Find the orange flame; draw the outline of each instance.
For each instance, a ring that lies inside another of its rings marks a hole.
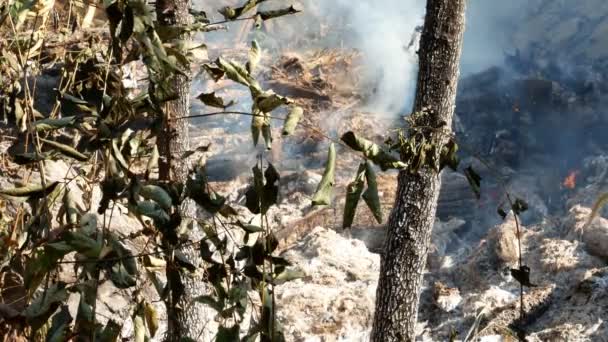
[[[562,184],[565,188],[570,189],[574,189],[576,186],[576,179],[580,171],[571,171],[567,177],[564,180]]]

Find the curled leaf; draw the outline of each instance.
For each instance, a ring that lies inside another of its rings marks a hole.
[[[335,174],[336,152],[333,142],[329,147],[328,156],[326,164],[324,173],[320,183],[317,188],[312,200],[312,205],[329,205],[331,202],[331,195],[333,190]]]
[[[35,121],[35,127],[38,132],[42,132],[54,130],[62,128],[71,127],[75,126],[77,120],[77,116],[69,116],[56,119],[47,118],[45,119]]]
[[[48,195],[55,189],[59,182],[52,182],[45,187],[42,185],[29,185],[22,187],[15,188],[9,189],[0,189],[0,195],[12,197],[25,197],[27,198],[32,197],[37,198]]]
[[[284,126],[282,133],[284,136],[293,134],[297,125],[303,114],[303,110],[301,107],[297,106],[292,106],[291,109],[288,114],[285,121]]]
[[[362,196],[375,218],[378,223],[382,223],[382,212],[380,200],[378,192],[378,187],[375,172],[371,163],[367,162],[365,164],[366,170],[365,174],[367,183],[367,188]]]
[[[364,188],[365,181],[365,177],[366,167],[364,162],[359,167],[359,169],[355,178],[352,182],[348,184],[347,189],[345,205],[343,217],[343,228],[347,228],[351,227],[353,222],[356,211],[357,206]]]
[[[155,308],[151,304],[146,302],[145,305],[144,312],[147,325],[150,332],[151,337],[154,337],[159,327],[159,319],[158,314]]]
[[[255,104],[256,108],[260,110],[263,113],[268,113],[272,111],[282,105],[289,104],[292,102],[288,98],[278,95],[271,91],[269,91],[258,95],[255,99]]]
[[[211,92],[213,93],[203,93],[199,94],[197,98],[207,105],[213,107],[224,109],[231,106],[236,102],[232,101],[231,101],[227,104],[225,104],[224,99],[218,96],[217,96],[215,92]]]
[[[287,268],[281,272],[278,276],[274,277],[274,283],[275,285],[279,285],[296,279],[300,279],[306,277],[306,273],[300,269],[296,268]]]
[[[261,11],[257,13],[263,21],[283,16],[288,15],[299,13],[300,11],[295,8],[294,6],[292,6],[285,8],[276,10],[262,11]]]
[[[251,44],[251,47],[249,51],[249,59],[245,67],[247,71],[250,75],[254,72],[257,66],[261,59],[261,53],[260,48],[257,42],[258,41],[253,40]]]
[[[90,158],[83,154],[74,148],[70,146],[54,141],[41,138],[40,137],[40,141],[47,145],[51,147],[55,150],[68,157],[70,157],[80,161],[86,161]]]
[[[382,149],[376,144],[363,138],[358,137],[352,132],[347,132],[342,136],[341,140],[349,147],[356,151],[362,152],[364,156],[379,166],[384,171],[390,169],[404,169],[407,165],[395,158],[387,152]]]
[[[139,195],[146,199],[151,200],[159,204],[162,209],[169,211],[172,206],[172,198],[162,187],[154,185],[146,185],[142,186],[139,192]]]

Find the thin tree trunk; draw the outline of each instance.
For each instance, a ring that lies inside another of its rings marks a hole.
[[[411,174],[407,171],[401,171],[398,178],[398,189],[394,207],[389,218],[387,238],[382,256],[372,335],[372,341],[383,342],[414,341],[421,288],[432,228],[434,223],[440,186],[440,178],[437,172],[425,166],[417,174]],[[445,139],[445,133],[451,132],[452,119],[454,111],[460,59],[465,23],[465,0],[428,0],[424,28],[421,37],[419,55],[419,72],[414,112],[426,111],[429,115],[417,116],[416,126],[439,127],[442,122],[448,123],[439,137],[437,131],[429,131],[426,139]]]
[[[179,120],[175,118],[188,116],[190,104],[190,91],[191,83],[188,77],[176,74],[173,82],[173,89],[179,98],[174,101],[169,102],[164,105],[164,118],[160,133],[157,139],[157,145],[160,157],[159,164],[159,179],[164,180],[173,180],[181,182],[185,182],[188,176],[190,165],[180,157],[185,151],[189,150],[189,135],[188,120]],[[183,272],[170,259],[167,265],[167,275],[168,283],[172,272],[179,272],[184,291],[179,299],[175,298],[171,294],[166,301],[167,311],[167,341],[178,341],[185,337],[197,341],[201,341],[207,337],[205,330],[207,323],[207,310],[201,303],[193,303],[192,299],[205,293],[206,288],[201,272],[193,273]],[[189,12],[190,0],[157,0],[156,5],[157,19],[161,25],[188,25],[192,22]],[[191,263],[198,267],[203,263],[196,248],[189,243],[186,247],[182,247],[177,250],[185,255]],[[182,205],[180,212],[182,219],[182,224],[188,224],[189,218],[196,217],[196,205],[190,200],[186,200]],[[189,241],[197,241],[201,239],[203,233],[194,225],[194,229],[190,230]],[[180,39],[191,39],[191,37],[185,36]],[[185,70],[187,75],[191,74],[189,70]]]

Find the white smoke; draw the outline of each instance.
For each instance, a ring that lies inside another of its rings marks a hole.
[[[369,111],[386,116],[391,116],[410,113],[413,103],[418,66],[417,51],[417,40],[411,45],[417,27],[423,25],[426,0],[312,0],[272,1],[263,3],[262,8],[278,8],[293,4],[304,10],[295,17],[274,19],[275,28],[272,33],[278,45],[291,48],[300,46],[303,50],[316,47],[335,47],[357,49],[363,54],[364,66],[361,84],[375,89],[362,89],[362,93],[371,94],[367,104]],[[482,0],[470,0],[467,6],[467,27],[461,64],[463,75],[484,70],[490,67],[503,65],[505,53],[512,53],[511,35],[518,25],[518,20],[529,12],[534,0],[513,0],[506,2]],[[214,19],[221,19],[216,10],[226,5],[237,6],[245,2],[236,0],[194,0],[195,6],[207,10]],[[239,28],[241,23],[231,24],[231,37]]]

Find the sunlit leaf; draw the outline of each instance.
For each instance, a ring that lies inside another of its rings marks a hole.
[[[171,209],[173,204],[171,196],[162,187],[154,185],[145,185],[140,188],[139,195],[148,200],[151,200],[159,204],[161,208],[167,211]]]
[[[129,170],[129,166],[122,153],[120,149],[120,143],[119,139],[112,139],[112,144],[111,142],[112,148],[112,155],[114,158],[116,160],[123,170],[127,171]]]
[[[446,166],[450,167],[454,171],[456,171],[460,162],[458,156],[457,157],[458,146],[455,141],[451,140],[442,148],[440,158],[440,171]]]
[[[133,316],[134,336],[134,342],[145,342],[146,340],[145,317],[144,319],[143,314],[137,314]]]
[[[275,285],[279,285],[296,279],[300,279],[306,277],[306,273],[302,270],[298,268],[287,268],[277,276],[275,277],[274,278],[274,283]]]
[[[66,221],[72,225],[76,225],[81,214],[77,207],[75,199],[71,190],[67,189],[64,194],[63,203],[65,209]]]
[[[352,132],[348,132],[342,136],[341,140],[349,147],[356,151],[362,152],[364,156],[376,164],[384,171],[390,169],[402,169],[408,166],[391,155],[372,142],[363,138],[358,137]]]
[[[154,220],[156,226],[157,225],[162,226],[167,223],[170,219],[169,215],[166,213],[158,203],[151,201],[141,201],[137,203],[137,210],[139,214],[145,216],[149,217]]]
[[[260,94],[256,97],[255,102],[256,107],[263,113],[269,113],[275,109],[282,105],[290,104],[292,102],[288,98],[278,95],[271,91]]]
[[[331,197],[334,185],[335,171],[336,155],[336,151],[333,142],[329,147],[328,156],[325,167],[325,170],[321,181],[316,190],[312,200],[312,205],[329,205],[331,202]]]
[[[151,335],[149,336],[154,337],[159,327],[159,319],[158,314],[155,308],[151,304],[146,302],[144,310],[146,322],[149,330]]]
[[[260,48],[257,42],[258,41],[253,40],[251,44],[251,47],[249,51],[249,56],[248,54],[249,59],[245,66],[247,71],[250,75],[253,74],[257,66],[261,59],[261,53]]]
[[[294,7],[295,6],[291,6],[286,8],[275,10],[263,11],[259,11],[258,14],[261,18],[263,21],[287,15],[295,14],[299,12],[301,12]]]
[[[40,141],[44,143],[45,145],[49,146],[55,150],[68,157],[73,158],[79,161],[86,161],[90,158],[83,154],[74,148],[70,146],[54,141],[41,138],[40,137]]]
[[[37,198],[48,195],[55,189],[59,182],[53,182],[46,185],[46,188],[42,185],[29,185],[22,187],[7,189],[0,189],[0,195],[12,197],[23,197],[27,198],[32,197]]]
[[[378,192],[378,186],[375,172],[371,163],[366,161],[366,168],[365,177],[366,175],[367,188],[362,196],[364,200],[373,214],[375,218],[378,223],[382,223],[383,218],[382,213],[381,204]]]
[[[292,106],[286,118],[283,129],[282,134],[285,135],[291,135],[295,131],[296,127],[300,120],[303,114],[303,110],[301,107],[297,106]]]
[[[365,175],[366,167],[364,162],[359,167],[357,174],[355,178],[352,182],[348,184],[347,189],[344,212],[343,217],[343,228],[347,228],[352,226],[352,225],[358,204],[364,189],[365,179]]]
[[[211,92],[213,93],[202,93],[197,96],[197,98],[207,105],[213,107],[224,109],[231,106],[236,102],[232,101],[228,102],[230,103],[225,103],[223,98],[217,96],[215,92]]]

